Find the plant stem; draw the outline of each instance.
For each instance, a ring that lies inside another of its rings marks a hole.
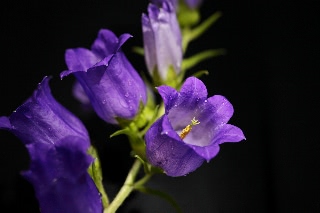
[[[123,185],[118,193],[114,199],[106,209],[105,208],[103,213],[115,213],[117,209],[121,206],[124,201],[130,194],[134,189],[134,183],[136,176],[138,173],[141,166],[141,163],[139,159],[136,159],[132,167],[129,172],[127,177]]]

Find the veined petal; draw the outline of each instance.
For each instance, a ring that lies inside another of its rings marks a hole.
[[[229,124],[225,124],[218,130],[213,139],[212,144],[220,144],[226,142],[238,142],[242,140],[246,139],[241,129],[233,125]]]
[[[153,77],[154,73],[154,71],[156,66],[156,53],[155,48],[156,50],[154,34],[152,29],[151,26],[150,20],[146,14],[142,14],[142,27],[143,35],[144,53],[145,59],[148,70]]]
[[[240,142],[240,141],[245,139],[245,137],[241,129],[235,126],[228,124],[226,124],[221,126],[221,128],[216,130],[215,133],[214,137],[211,142],[210,145],[206,146],[191,146],[194,150],[197,153],[208,161],[209,161],[217,155],[220,149],[218,145],[227,142]]]
[[[217,155],[220,150],[220,149],[219,145],[215,144],[208,146],[202,146],[204,147],[194,145],[190,145],[190,146],[198,155],[202,157],[208,162]]]
[[[97,39],[94,42],[91,47],[93,53],[101,58],[103,58],[109,55],[113,54],[118,51],[125,42],[131,37],[133,37],[129,34],[122,34],[119,38],[111,31],[107,29],[101,29],[98,33]]]
[[[93,160],[85,151],[89,148],[82,145],[86,143],[79,137],[70,136],[56,142],[54,146],[48,146],[42,143],[37,143],[29,144],[27,147],[31,157],[30,170],[23,172],[23,176],[32,183],[39,202],[41,212],[50,213],[76,212],[83,213],[91,212],[94,213],[102,213],[102,205],[99,193],[93,181],[87,172],[87,169]]]
[[[5,116],[1,116],[0,119],[0,129],[4,129],[9,130],[12,128],[9,118]]]
[[[199,113],[197,119],[201,123],[194,127],[191,132],[185,140],[189,144],[200,146],[207,146],[211,144],[213,139],[218,132],[221,127],[227,123],[233,114],[233,107],[229,101],[224,97],[219,95],[215,95],[202,103],[202,104],[199,108]]]
[[[187,78],[180,91],[178,97],[175,102],[173,107],[169,109],[168,116],[172,124],[174,129],[178,130],[179,129],[181,130],[187,126],[193,118],[199,119],[200,114],[200,105],[206,100],[207,96],[207,90],[204,84],[198,79],[193,77]]]
[[[9,119],[11,127],[9,130],[13,132],[16,135],[26,144],[37,142],[54,144],[57,139],[70,135],[81,136],[89,142],[89,137],[86,129],[83,125],[82,122],[61,105],[52,97],[48,82],[49,78],[45,77],[31,97],[22,105],[13,112],[8,119]],[[7,121],[6,124],[8,126]]]
[[[73,49],[67,49],[65,55],[65,60],[69,70],[74,71],[84,71],[88,69],[97,63],[102,59],[98,57],[89,50],[84,48],[75,48]]]
[[[178,97],[178,92],[173,88],[172,87],[163,85],[164,86],[161,86],[157,87],[157,89],[162,98],[163,99],[166,111],[167,114],[169,111],[174,105]]]

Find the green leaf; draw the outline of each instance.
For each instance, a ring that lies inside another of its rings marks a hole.
[[[191,68],[192,67],[207,59],[222,55],[226,54],[226,49],[222,48],[218,49],[207,50],[199,53],[198,53],[190,57],[183,60],[182,65],[182,70],[184,71]]]
[[[147,187],[140,186],[135,188],[137,190],[144,193],[154,195],[159,197],[165,200],[169,203],[170,203],[172,207],[176,210],[177,213],[182,213],[182,211],[181,209],[175,200],[168,194],[159,190],[152,189]]]
[[[104,188],[102,180],[102,173],[101,166],[97,151],[96,150],[93,146],[90,146],[88,153],[90,155],[94,158],[94,162],[89,166],[88,171],[89,174],[93,180],[97,188],[101,195],[102,202],[105,209],[109,204],[109,200]]]
[[[188,28],[184,28],[182,31],[182,36],[183,38],[182,45],[184,52],[185,52],[189,43],[193,40],[199,37],[213,25],[222,15],[222,13],[218,11],[213,14],[207,19],[201,23],[201,24],[196,27],[192,29]]]

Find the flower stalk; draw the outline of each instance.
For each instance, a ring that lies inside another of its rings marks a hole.
[[[129,172],[127,177],[123,185],[118,193],[114,199],[110,204],[103,212],[104,213],[115,213],[117,209],[121,206],[124,201],[130,194],[134,189],[134,182],[142,164],[141,163],[139,159],[136,159],[132,167]]]

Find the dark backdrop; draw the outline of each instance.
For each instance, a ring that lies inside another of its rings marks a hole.
[[[316,87],[318,83],[319,61],[319,19],[317,1],[290,2],[245,0],[241,1],[204,0],[202,10],[204,18],[218,10],[223,12],[223,17],[204,35],[190,45],[189,54],[209,48],[226,48],[229,52],[225,56],[206,61],[192,70],[209,69],[210,75],[201,79],[206,83],[210,95],[217,94],[225,95],[235,107],[235,113],[230,122],[242,128],[248,140],[235,144],[223,144],[217,157],[186,177],[174,178],[156,176],[148,185],[158,189],[163,189],[174,197],[181,206],[184,212],[219,212],[223,213],[244,212],[320,212],[319,158],[320,148],[318,121],[319,97]],[[46,3],[38,1],[13,1],[1,3],[1,36],[0,115],[8,115],[30,95],[45,75],[54,76],[50,84],[56,99],[81,118],[89,130],[92,140],[99,148],[104,169],[106,189],[112,196],[117,191],[131,163],[125,136],[111,139],[107,136],[117,129],[101,121],[93,114],[84,114],[71,94],[72,76],[60,81],[59,73],[67,68],[64,63],[64,52],[66,48],[83,47],[89,48],[100,28],[109,28],[118,35],[127,32],[134,36],[124,47],[126,54],[139,72],[145,70],[143,58],[132,53],[131,46],[142,44],[140,21],[141,13],[146,11],[147,0],[136,1],[126,0],[90,0],[84,1]],[[8,209],[12,212],[38,212],[38,206],[31,185],[19,175],[20,171],[28,168],[28,153],[20,141],[7,131],[0,131],[0,209]],[[159,198],[134,193],[118,212],[175,212],[168,204]]]

